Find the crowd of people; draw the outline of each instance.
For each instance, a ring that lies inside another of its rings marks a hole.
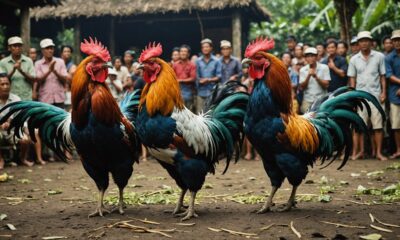
[[[400,158],[400,30],[395,30],[393,34],[382,39],[382,52],[378,51],[379,44],[372,37],[370,32],[364,31],[352,38],[350,46],[345,42],[330,37],[314,46],[297,40],[295,36],[289,36],[286,40],[287,50],[280,55],[281,60],[287,67],[292,84],[293,111],[304,114],[316,99],[341,87],[348,86],[371,93],[379,100],[386,111],[390,121],[385,121],[371,103],[372,115],[368,116],[366,109],[358,111],[363,120],[371,126],[371,141],[364,142],[365,136],[354,131],[352,159],[371,157],[386,161],[386,154],[391,154],[390,158]],[[52,40],[47,38],[40,42],[40,52],[34,48],[29,49],[27,56],[23,54],[23,40],[16,36],[8,39],[8,48],[10,55],[0,60],[0,107],[13,101],[26,100],[42,101],[70,111],[71,105],[71,81],[77,66],[72,60],[73,48],[67,45],[57,48]],[[201,53],[193,54],[189,45],[184,44],[172,49],[170,64],[174,70],[181,88],[181,93],[187,108],[197,113],[203,112],[207,98],[210,96],[215,85],[231,81],[239,81],[246,86],[250,94],[255,80],[248,75],[248,66],[242,66],[240,60],[232,55],[232,43],[223,39],[219,44],[219,52],[215,51],[213,41],[207,38],[200,41]],[[106,81],[115,99],[119,102],[128,93],[145,86],[135,51],[127,50],[123,56],[114,56]],[[54,156],[49,152],[46,158],[42,157],[42,146],[40,140],[35,143],[31,141],[28,133],[24,134],[24,138],[14,142],[13,133],[8,133],[9,121],[1,125],[0,134],[0,170],[4,167],[5,162],[1,152],[8,147],[18,147],[20,163],[31,167],[35,162],[28,160],[33,156],[38,164],[46,164],[45,160],[54,162]],[[260,159],[252,149],[251,145],[246,141],[244,159]],[[55,56],[55,49],[60,49],[60,57]],[[34,154],[29,154],[30,146],[34,146]],[[146,152],[144,148],[142,158],[146,161]],[[365,146],[371,150],[368,156]]]

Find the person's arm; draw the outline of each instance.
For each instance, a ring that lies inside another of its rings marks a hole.
[[[304,71],[300,70],[300,75],[299,79],[300,77],[299,83],[300,81],[300,86],[301,90],[305,91],[304,90],[308,87],[309,80],[310,82],[311,74],[309,72],[307,73]]]
[[[355,66],[351,58],[349,64],[348,68],[347,75],[349,78],[348,83],[350,87],[355,88],[356,86],[356,71]]]
[[[392,64],[393,63],[391,59],[390,59],[389,56],[385,57],[385,62],[386,74],[386,78],[388,78],[390,82],[390,83],[399,84],[400,84],[400,78],[396,77],[393,73]]]
[[[329,85],[329,82],[330,80],[323,79],[316,75],[314,77],[319,85],[324,89],[327,89]]]
[[[38,63],[35,67],[37,78],[36,76],[36,81],[39,83],[43,83],[45,82],[47,78],[51,73],[54,68],[54,66],[55,62],[53,61],[49,66],[49,70],[45,73],[44,74],[40,68],[39,64]]]
[[[55,67],[53,70],[53,72],[56,76],[59,82],[64,86],[68,79],[68,75],[66,67],[64,61],[63,61],[59,63],[57,63],[61,65],[59,70],[58,71]]]
[[[35,82],[36,78],[35,79],[35,75],[33,64],[31,61],[28,61],[27,64],[29,64],[28,69],[27,67],[27,72],[23,71],[22,66],[21,68],[21,64],[17,69],[26,80],[31,83]]]
[[[328,67],[339,76],[341,77],[345,77],[346,76],[346,72],[339,67],[341,66],[336,66],[333,60],[332,59],[328,59]]]
[[[222,66],[220,62],[218,61],[217,60],[215,72],[215,77],[209,78],[208,81],[209,82],[213,83],[212,82],[216,83],[219,82],[222,76]]]
[[[384,103],[386,99],[387,95],[386,90],[386,79],[385,75],[380,75],[381,92],[380,97],[381,103]]]
[[[123,88],[122,82],[119,80],[115,80],[111,81],[111,82],[115,88],[118,93],[122,92]]]

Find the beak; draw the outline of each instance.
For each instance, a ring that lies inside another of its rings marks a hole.
[[[113,68],[113,65],[109,62],[106,63],[102,65],[104,66],[102,67],[107,68]]]
[[[241,63],[242,65],[242,66],[246,64],[250,64],[252,61],[252,60],[248,58],[244,58]]]
[[[143,69],[144,68],[144,64],[140,63],[137,67],[137,70]]]

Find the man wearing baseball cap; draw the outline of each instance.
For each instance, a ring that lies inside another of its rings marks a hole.
[[[61,58],[54,57],[54,49],[55,45],[52,39],[47,38],[40,41],[40,45],[43,57],[43,58],[35,62],[35,69],[37,74],[37,78],[39,93],[38,97],[39,101],[51,104],[59,107],[64,108],[65,94],[65,84],[67,80],[67,71],[65,63]]]
[[[300,109],[302,113],[308,112],[307,111],[315,100],[327,93],[327,89],[329,85],[331,79],[329,69],[327,65],[319,63],[317,60],[317,56],[318,54],[317,49],[313,47],[309,47],[304,52],[306,60],[308,64],[300,69],[299,79],[300,87],[303,91],[303,100]]]
[[[8,38],[8,49],[11,54],[5,58],[0,61],[0,72],[6,72],[11,82],[11,93],[12,93],[18,96],[23,100],[32,100],[32,85],[35,80],[35,71],[34,66],[32,60],[28,57],[22,54],[23,41],[20,37],[16,36]]]
[[[383,54],[372,49],[372,43],[373,39],[369,31],[362,31],[358,33],[357,38],[358,44],[360,48],[360,52],[353,56],[350,60],[347,74],[349,78],[349,82],[350,86],[367,92],[375,96],[378,101],[383,105],[386,99],[386,80],[385,76],[386,72],[384,56]],[[373,104],[369,103],[372,113],[369,117],[366,108],[357,111],[366,124],[371,123],[373,130],[373,137],[374,143],[372,147],[372,155],[382,161],[387,159],[382,153],[383,131],[383,120],[381,115],[378,110]],[[363,133],[354,133],[353,142],[353,153],[352,158],[356,159],[364,157],[364,148]]]
[[[351,56],[353,56],[359,52],[359,48],[358,41],[356,36],[354,36],[351,40],[350,44],[350,48]]]
[[[222,84],[228,81],[236,81],[240,80],[242,73],[242,69],[241,64],[238,59],[232,56],[232,47],[231,42],[230,42],[226,40],[222,40],[220,43],[221,53],[222,56],[219,61],[221,62],[221,82]]]
[[[389,80],[389,88],[388,97],[390,104],[390,118],[392,130],[394,131],[394,137],[396,145],[396,152],[389,158],[394,159],[400,157],[400,29],[398,30],[394,30],[392,33],[391,39],[393,43],[394,51],[391,51],[385,58],[386,76]]]

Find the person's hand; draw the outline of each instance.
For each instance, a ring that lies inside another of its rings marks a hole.
[[[201,78],[199,81],[200,84],[204,84],[208,82],[209,82],[209,78]]]
[[[56,62],[54,61],[52,61],[49,66],[49,69],[52,73],[55,69],[55,66]]]
[[[1,127],[2,130],[8,130],[9,126],[10,126],[9,122],[6,122],[2,124]]]
[[[231,81],[235,81],[236,80],[236,76],[232,76],[228,79]]]
[[[14,65],[14,69],[16,69],[20,70],[21,68],[21,61],[20,60],[16,61],[16,63]]]
[[[380,99],[381,103],[384,103],[386,99],[386,93],[382,92],[380,95]]]
[[[32,91],[32,100],[34,101],[38,100],[38,95],[36,91]]]
[[[311,76],[315,77],[316,75],[316,70],[314,68],[310,68],[309,71],[308,75],[309,74]]]
[[[328,67],[331,69],[335,68],[336,66],[334,63],[333,59],[329,58],[328,61]]]

